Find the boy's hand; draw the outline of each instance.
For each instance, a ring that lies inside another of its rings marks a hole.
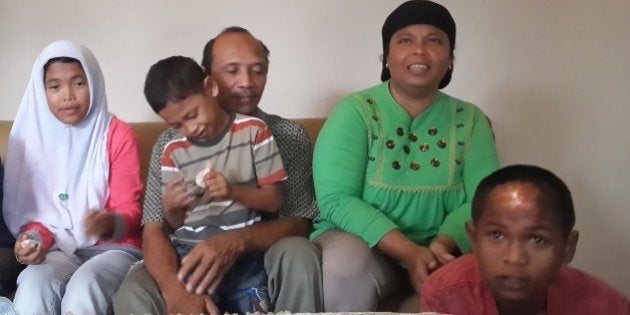
[[[440,265],[444,265],[456,258],[453,254],[457,249],[457,245],[452,238],[444,235],[440,235],[430,244],[429,248],[435,256],[440,264]]]
[[[187,190],[183,177],[179,176],[169,182],[165,188],[162,200],[164,212],[172,212],[185,211],[190,203],[194,200],[194,196],[190,195]]]
[[[204,178],[205,185],[208,192],[211,197],[221,199],[231,199],[232,192],[232,188],[230,184],[222,173],[214,171],[210,171]]]
[[[111,213],[104,210],[100,211],[96,211],[92,212],[85,217],[86,234],[91,236],[95,236],[102,239],[107,239],[111,238],[114,229],[115,221],[114,214]]]
[[[41,243],[31,238],[25,233],[21,233],[18,237],[14,247],[14,251],[16,258],[20,263],[25,264],[31,265],[38,264],[42,263],[45,259],[45,253],[42,247]]]

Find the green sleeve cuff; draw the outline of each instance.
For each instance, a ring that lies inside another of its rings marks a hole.
[[[396,229],[399,227],[383,214],[377,217],[371,222],[365,226],[365,230],[361,233],[361,237],[371,248],[376,246],[385,235],[392,230]]]

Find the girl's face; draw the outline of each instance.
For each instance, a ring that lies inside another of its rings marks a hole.
[[[90,95],[88,81],[80,62],[65,62],[57,61],[49,64],[44,76],[44,83],[48,105],[53,115],[62,122],[69,125],[73,125],[78,123],[84,119],[90,107]]]

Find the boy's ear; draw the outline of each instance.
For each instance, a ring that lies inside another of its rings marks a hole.
[[[467,234],[471,243],[473,253],[474,252],[476,251],[476,240],[477,242],[476,235],[476,228],[474,224],[470,219],[469,221],[467,221],[465,225]]]
[[[565,264],[569,264],[572,260],[574,257],[576,250],[579,237],[579,232],[575,230],[574,230],[572,231],[571,231],[567,239],[564,256],[564,262]]]
[[[212,97],[216,98],[217,97],[219,92],[217,83],[216,82],[211,76],[206,76],[204,80],[204,86],[206,90],[206,91],[211,93]]]

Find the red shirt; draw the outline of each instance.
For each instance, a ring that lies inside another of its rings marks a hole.
[[[462,257],[446,265],[431,275],[423,285],[420,302],[422,311],[430,311],[454,314],[499,315],[491,290],[482,281],[476,258],[473,253]],[[619,315],[630,314],[630,301],[609,285],[579,270],[568,266],[562,268],[549,288],[547,295],[547,315],[612,314]]]

